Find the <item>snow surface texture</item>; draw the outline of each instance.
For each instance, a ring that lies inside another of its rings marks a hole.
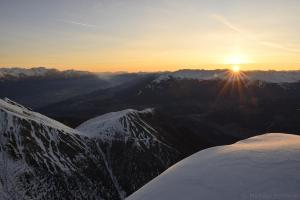
[[[69,127],[68,127],[61,123],[38,113],[34,112],[29,108],[27,108],[7,98],[3,99],[5,100],[0,99],[0,109],[12,115],[16,116],[21,119],[31,120],[36,122],[37,123],[57,129],[67,133],[75,133],[79,134],[77,131]]]
[[[33,111],[5,97],[4,101],[0,99],[0,199],[69,199],[124,199],[127,195],[132,193],[179,160],[179,153],[174,149],[157,140],[152,134],[156,131],[144,121],[141,116],[152,114],[151,108],[143,111],[128,110],[107,114],[99,118],[105,121],[106,125],[113,125],[107,129],[112,131],[104,140],[101,136],[101,132],[95,131],[95,137],[85,137],[86,133],[81,133],[54,120]],[[123,127],[118,126],[119,120],[123,122]]]
[[[290,135],[286,134],[272,133],[244,140],[231,145],[210,148],[199,152],[187,158],[171,167],[161,175],[156,178],[126,199],[129,200],[183,200],[181,199],[190,200],[200,199],[209,200],[262,200],[266,199],[279,200],[296,200],[300,199],[300,136]]]
[[[0,181],[0,199],[58,199],[123,199],[125,193],[118,187],[118,183],[114,180],[107,162],[102,154],[102,150],[95,141],[84,138],[79,136],[77,131],[38,113],[32,111],[19,104],[8,99],[0,100]],[[97,176],[92,175],[94,172]]]
[[[189,79],[202,80],[223,79],[227,79],[229,74],[231,73],[230,71],[226,70],[181,70],[177,71],[164,74],[160,76],[155,80],[154,79],[154,83],[158,83],[162,81],[167,80],[171,78],[180,79]],[[244,78],[249,80],[252,81],[260,81],[272,83],[289,83],[296,82],[300,81],[300,71],[246,71],[241,73],[245,74]]]
[[[142,111],[138,111],[133,109],[128,109],[120,111],[108,113],[94,118],[87,121],[82,124],[78,127],[76,129],[80,131],[84,135],[89,137],[93,137],[100,138],[104,140],[108,140],[115,139],[118,137],[122,137],[133,138],[137,139],[146,140],[155,138],[151,132],[156,131],[152,127],[145,122],[140,116],[142,114],[150,114],[155,111],[151,109],[146,109]]]
[[[130,109],[120,111],[109,113],[103,115],[92,119],[85,122],[77,128],[83,135],[93,140],[96,140],[103,151],[103,156],[106,160],[109,167],[113,175],[118,182],[120,187],[129,194],[132,193],[161,173],[169,167],[180,160],[181,156],[180,152],[170,146],[157,138],[161,133],[155,129],[147,119],[151,118],[154,113],[153,109],[148,109],[141,111]]]

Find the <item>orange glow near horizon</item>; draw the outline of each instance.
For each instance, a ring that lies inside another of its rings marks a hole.
[[[4,65],[0,66],[0,68],[18,67],[23,68],[33,68],[38,67],[55,68],[62,71],[65,70],[78,70],[94,72],[156,72],[171,71],[175,71],[185,69],[200,70],[204,69],[204,70],[227,69],[231,70],[235,72],[239,72],[241,67],[242,66],[243,71],[248,71],[259,70],[266,71],[270,70],[279,71],[296,71],[300,70],[300,66],[290,65],[292,66],[284,65],[275,65],[275,66],[267,64],[247,65],[224,65],[220,64],[202,65],[186,65],[178,66],[174,65],[166,66],[168,65],[158,66],[154,66],[150,65],[148,66],[138,65],[138,67],[134,66],[120,65],[121,66],[114,65],[110,66],[106,65],[102,67],[90,65],[75,65],[64,66],[57,64],[52,64],[46,65],[48,64],[25,65],[17,64],[13,65],[11,64],[9,65]]]
[[[251,61],[249,56],[245,56],[244,54],[234,53],[228,56],[222,56],[222,54],[214,56],[202,56],[195,53],[184,54],[184,53],[179,54],[171,51],[166,53],[164,51],[153,54],[149,52],[145,52],[141,55],[142,49],[141,52],[136,51],[132,52],[128,51],[122,55],[106,53],[102,56],[97,57],[97,53],[93,52],[89,54],[85,53],[81,55],[77,54],[71,55],[62,53],[62,54],[50,59],[42,55],[34,57],[23,55],[17,56],[14,58],[7,57],[0,60],[0,67],[22,67],[29,68],[41,66],[63,70],[71,69],[95,72],[121,72],[119,71],[136,72],[142,71],[146,72],[167,71],[174,71],[182,69],[205,69],[209,70],[218,69],[232,69],[233,66],[238,66],[245,71],[250,70],[300,70],[300,64],[293,64],[288,62],[284,63],[278,60],[277,64],[275,64],[270,61],[258,60],[259,59],[251,55]]]
[[[23,67],[28,68],[42,66],[62,70],[71,69],[98,72],[117,72],[121,71],[136,72],[175,71],[181,69],[228,69],[237,64],[244,70],[300,70],[300,30],[298,26],[300,1],[276,1],[258,0],[246,1],[242,0],[230,1],[191,1],[187,2],[180,0],[164,1],[160,0],[146,1],[79,1],[53,0],[46,3],[42,1],[2,1],[0,8],[1,17],[0,24],[0,67]]]
[[[154,72],[171,71],[175,71],[183,69],[193,69],[197,70],[197,69],[201,70],[203,69],[207,70],[224,69],[228,69],[234,71],[239,71],[237,68],[243,69],[243,71],[261,70],[266,71],[270,70],[279,71],[289,71],[300,70],[300,66],[296,65],[288,65],[280,64],[276,65],[266,64],[243,64],[239,65],[223,64],[188,65],[189,64],[183,65],[185,64],[177,65],[167,65],[165,64],[160,66],[156,65],[144,65],[140,64],[134,65],[109,65],[99,66],[101,65],[75,64],[67,65],[65,66],[58,63],[54,63],[48,64],[33,64],[29,65],[19,64],[7,64],[0,66],[0,68],[5,67],[14,67],[31,68],[38,67],[55,68],[59,70],[78,70],[94,72]]]

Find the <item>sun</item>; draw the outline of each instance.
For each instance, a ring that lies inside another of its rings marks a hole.
[[[232,67],[232,71],[236,73],[240,72],[240,67],[236,65],[235,65],[233,66]]]

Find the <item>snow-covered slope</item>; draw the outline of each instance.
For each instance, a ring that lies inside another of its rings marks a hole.
[[[258,199],[300,199],[300,136],[284,134],[272,133],[247,139],[239,142],[232,145],[216,147],[201,151],[187,158],[171,167],[165,172],[129,197],[128,200],[170,200],[193,199],[226,200],[239,199],[243,200]]]
[[[171,147],[167,144],[159,140],[156,136],[160,134],[157,130],[148,123],[145,116],[154,114],[154,110],[150,109],[139,111],[131,109],[124,110],[105,114],[87,121],[80,125],[77,129],[82,134],[90,138],[94,138],[102,149],[108,163],[112,170],[112,172],[118,181],[121,187],[130,194],[138,189],[143,185],[162,172],[181,158],[181,154],[175,149]]]
[[[118,199],[124,196],[110,173],[110,168],[106,164],[101,148],[93,141],[83,137],[77,134],[78,132],[56,121],[34,112],[10,100],[0,100],[0,172],[0,199],[77,199]]]
[[[146,114],[150,114],[155,111],[151,109],[147,109],[142,111],[138,111],[133,109],[128,109],[120,111],[108,113],[95,118],[89,120],[80,125],[77,129],[85,135],[89,137],[95,137],[100,138],[104,140],[114,140],[118,138],[125,138],[125,140],[131,139],[135,139],[147,141],[151,139],[155,139],[155,136],[151,133],[156,131],[149,125],[148,125],[146,121],[141,118],[141,115]]]
[[[4,100],[0,99],[0,106],[1,110],[6,112],[8,116],[9,115],[12,116],[17,117],[20,119],[33,121],[42,125],[51,127],[57,129],[58,129],[67,133],[77,133],[78,135],[78,131],[75,130],[66,126],[59,122],[33,111],[29,108],[23,106],[7,98],[2,99]],[[8,121],[7,123],[11,125],[12,125],[13,122]]]
[[[5,100],[0,99],[0,199],[14,199],[18,200],[25,199],[122,199],[136,190],[173,164],[179,159],[178,152],[167,145],[159,141],[151,134],[152,128],[143,123],[138,115],[152,113],[148,110],[141,112],[130,110],[120,112],[131,117],[122,125],[132,127],[123,135],[122,129],[113,128],[92,130],[98,127],[90,127],[91,134],[75,130],[6,98]],[[113,118],[107,116],[102,119],[106,119],[106,127],[117,123],[119,114]],[[110,131],[110,137],[100,137],[95,134],[105,130]]]
[[[174,72],[166,73],[160,76],[155,80],[154,79],[154,83],[158,83],[162,81],[167,80],[171,78],[179,79],[192,79],[201,80],[224,79],[228,79],[228,77],[230,77],[231,72],[227,70],[180,70]],[[296,82],[300,81],[300,71],[246,71],[241,73],[244,75],[239,78],[243,78],[252,81],[260,81],[272,83],[289,83]]]

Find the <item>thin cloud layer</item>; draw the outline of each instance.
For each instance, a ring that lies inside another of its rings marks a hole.
[[[261,40],[256,36],[252,33],[246,31],[234,24],[226,18],[224,16],[216,14],[212,14],[211,17],[217,21],[224,25],[228,28],[243,36],[245,38],[256,42],[261,45],[273,48],[279,49],[285,51],[296,53],[300,53],[300,49],[291,48],[278,43],[276,43],[268,41]]]

